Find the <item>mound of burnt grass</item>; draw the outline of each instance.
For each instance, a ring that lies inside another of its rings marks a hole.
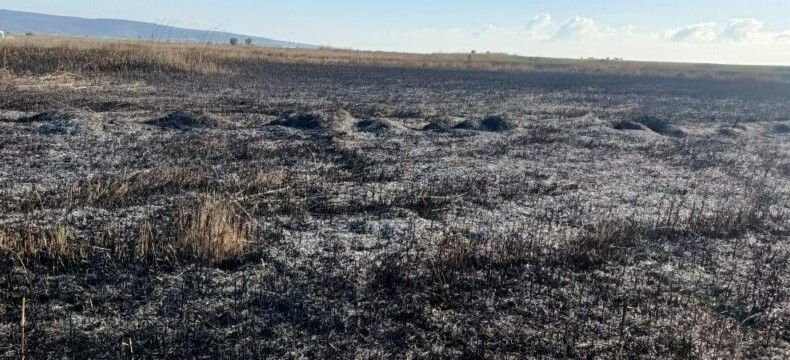
[[[13,122],[18,123],[37,123],[58,122],[69,121],[74,117],[70,114],[65,112],[59,111],[46,111],[29,116],[25,116],[18,118]]]
[[[62,111],[48,111],[29,116],[23,116],[11,121],[11,122],[19,124],[29,124],[37,127],[37,132],[45,136],[62,135],[72,135],[77,133],[79,129],[72,121],[74,119],[74,115],[70,113]]]
[[[510,123],[504,116],[500,115],[494,115],[492,116],[488,116],[481,120],[479,127],[479,130],[483,131],[494,132],[502,132],[511,130],[513,126]]]
[[[619,130],[644,130],[644,127],[638,123],[628,120],[623,120],[616,122],[613,126],[614,129]]]
[[[162,117],[147,121],[146,124],[156,126],[163,129],[176,130],[188,130],[202,128],[218,128],[222,123],[217,119],[211,116],[205,114],[182,110],[181,110],[167,114]]]
[[[452,127],[455,129],[462,130],[478,130],[480,126],[479,122],[477,122],[473,120],[465,120]]]
[[[323,111],[324,110],[305,112],[298,112],[277,119],[266,125],[269,126],[281,126],[301,130],[324,130],[345,133],[350,132],[354,125],[354,118],[348,111],[341,109],[333,109],[335,110]]]
[[[654,116],[644,116],[636,118],[633,122],[643,125],[652,131],[659,134],[667,136],[676,137],[684,137],[685,133],[677,127],[669,123],[666,119]]]
[[[790,124],[786,123],[778,123],[773,126],[773,132],[776,134],[790,134]]]
[[[277,119],[269,123],[268,126],[281,126],[298,129],[305,130],[318,129],[322,127],[323,120],[321,114],[314,112],[309,112],[307,113],[298,113]]]
[[[463,130],[467,130],[487,132],[503,132],[511,130],[513,127],[509,121],[504,116],[498,115],[491,115],[493,116],[488,116],[480,120],[465,120],[453,126],[454,129]]]
[[[388,132],[393,128],[393,124],[389,121],[384,119],[376,118],[372,118],[370,119],[364,119],[357,122],[356,127],[357,131],[369,133],[379,134]]]
[[[447,116],[432,116],[426,119],[428,123],[422,129],[423,131],[446,132],[451,130],[458,124],[451,117]]]

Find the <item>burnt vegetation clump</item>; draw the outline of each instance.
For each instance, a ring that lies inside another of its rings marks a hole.
[[[180,110],[168,114],[162,117],[147,121],[146,124],[157,126],[164,129],[175,130],[187,130],[203,128],[215,128],[221,125],[221,121],[208,115],[184,110]]]
[[[647,115],[649,116],[642,116],[634,119],[632,122],[633,123],[641,124],[650,130],[656,133],[663,135],[675,137],[682,137],[685,135],[683,131],[665,119],[660,117]]]
[[[779,134],[790,134],[790,124],[786,123],[778,123],[773,126],[773,129],[774,133]]]

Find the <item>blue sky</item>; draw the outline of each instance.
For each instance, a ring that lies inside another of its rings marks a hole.
[[[647,60],[780,64],[790,65],[790,0],[668,0],[658,1],[596,0],[477,0],[354,0],[241,0],[233,1],[203,0],[23,0],[0,0],[0,8],[73,16],[132,19],[186,27],[223,30],[286,40],[350,48],[423,52],[468,51],[498,51],[526,55],[571,57],[608,56]]]

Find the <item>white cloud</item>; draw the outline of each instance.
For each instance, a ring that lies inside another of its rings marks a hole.
[[[550,38],[553,30],[553,20],[550,14],[542,13],[532,18],[527,24],[525,28],[526,34],[532,38],[539,39],[546,39]]]
[[[497,27],[492,24],[490,24],[473,32],[474,37],[479,37],[489,33],[495,32],[499,30]]]
[[[770,30],[758,19],[734,19],[725,23],[702,23],[664,31],[644,31],[634,26],[612,27],[589,18],[576,16],[558,24],[549,14],[542,14],[531,18],[523,29],[509,28],[498,25],[489,25],[476,29],[442,29],[432,28],[369,34],[356,37],[348,37],[348,42],[332,45],[352,48],[374,50],[390,50],[427,53],[438,52],[467,52],[474,48],[477,52],[491,51],[536,56],[577,58],[582,57],[619,57],[634,60],[761,64],[790,64],[790,30]],[[684,42],[692,42],[695,46],[687,46]]]
[[[561,26],[559,30],[554,34],[554,39],[559,40],[580,40],[591,37],[597,37],[601,32],[593,19],[578,16],[574,16]]]
[[[639,35],[636,32],[636,26],[634,25],[627,25],[629,26],[622,27],[620,30],[620,35],[627,37],[634,37]]]
[[[721,37],[728,40],[735,41],[745,41],[760,39],[764,34],[763,30],[764,22],[753,18],[736,18],[729,21],[724,27]]]
[[[670,30],[665,32],[665,36],[673,41],[684,42],[711,42],[717,40],[719,35],[717,29],[716,24],[712,22],[707,22],[705,23],[700,23],[686,26],[678,29]]]

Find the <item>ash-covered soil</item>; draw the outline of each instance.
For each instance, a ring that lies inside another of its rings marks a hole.
[[[25,300],[24,346],[28,358],[738,358],[790,358],[790,110],[790,85],[768,82],[324,66],[262,64],[237,75],[116,78],[70,75],[48,76],[1,75],[0,106],[0,357],[19,358],[22,345],[22,304]]]

